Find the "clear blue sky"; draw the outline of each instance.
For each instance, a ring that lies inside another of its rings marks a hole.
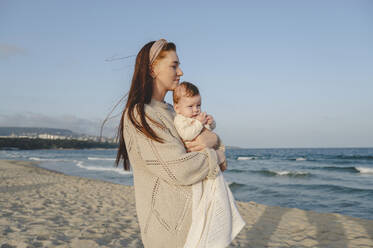
[[[184,75],[182,79],[197,84],[201,90],[204,110],[213,115],[217,121],[217,132],[226,144],[248,147],[373,147],[373,0],[304,1],[159,1],[2,1],[0,3],[0,125],[65,127],[79,131],[96,132],[98,121],[103,119],[115,103],[129,88],[134,58],[107,62],[107,58],[135,55],[143,45],[149,41],[163,38],[176,43]],[[108,127],[118,124],[112,121]]]

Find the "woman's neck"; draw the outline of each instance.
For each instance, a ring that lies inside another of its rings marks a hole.
[[[152,96],[152,98],[158,101],[163,102],[166,94],[167,92],[166,90],[162,89],[159,87],[156,86],[159,84],[154,84]]]

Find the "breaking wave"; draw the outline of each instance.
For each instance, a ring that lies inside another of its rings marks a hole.
[[[61,159],[48,159],[46,158],[32,157],[27,158],[30,160],[37,161],[46,161],[61,162],[65,162],[69,160]]]
[[[296,177],[307,177],[311,176],[311,173],[299,171],[280,171],[264,170],[260,170],[258,171],[254,171],[252,172],[258,173],[265,176],[279,176]]]
[[[131,175],[132,173],[133,172],[123,170],[122,168],[113,168],[115,167],[109,168],[111,167],[89,166],[83,165],[83,162],[79,161],[76,165],[81,168],[88,170],[99,171],[109,171],[118,173],[124,175]]]
[[[310,169],[314,169],[330,171],[343,172],[351,173],[355,173],[368,174],[373,173],[373,168],[361,167],[343,167],[333,166],[329,166],[327,167],[314,167]]]
[[[236,159],[239,160],[252,160],[257,159],[257,157],[251,156],[240,156]]]
[[[115,161],[115,158],[110,158],[96,157],[88,157],[88,160],[95,160],[110,161]]]

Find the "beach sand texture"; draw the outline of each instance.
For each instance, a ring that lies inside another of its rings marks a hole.
[[[136,216],[133,187],[114,184],[101,181],[65,175],[33,166],[30,162],[16,161],[0,161],[0,248],[19,247],[74,247],[78,248],[105,247],[142,247],[139,228]],[[288,208],[267,206],[251,202],[237,202],[240,212],[247,224],[229,247],[334,247],[338,248],[353,247],[373,247],[373,220],[367,220],[345,216],[338,214],[325,214]]]

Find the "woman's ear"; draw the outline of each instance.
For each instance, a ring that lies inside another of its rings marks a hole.
[[[149,70],[150,74],[153,79],[155,78],[155,73],[152,66],[149,66]]]
[[[154,63],[154,64],[149,66],[149,69],[151,77],[154,79],[156,78],[158,73],[157,74],[158,68],[158,63]]]

